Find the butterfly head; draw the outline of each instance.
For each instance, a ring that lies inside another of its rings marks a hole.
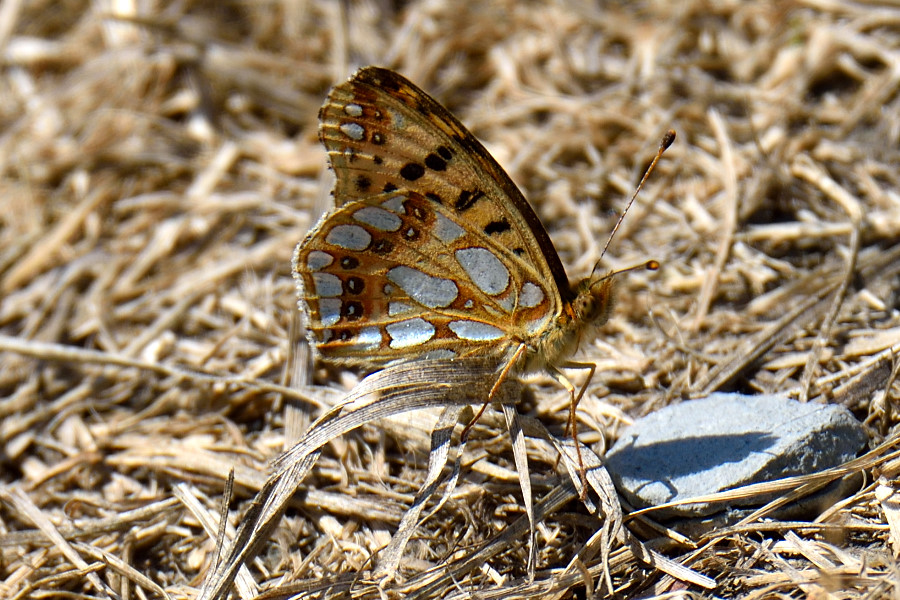
[[[642,268],[656,271],[659,267],[659,263],[653,259],[645,263],[619,270],[608,271],[604,275],[598,272],[599,263],[594,269],[590,277],[583,280],[575,289],[575,297],[572,303],[572,308],[576,321],[598,327],[602,325],[608,320],[614,306],[614,285],[617,276],[626,272]]]
[[[591,325],[598,327],[608,320],[614,306],[614,294],[615,272],[609,272],[603,275],[593,274],[579,283],[575,289],[575,297],[572,302],[572,310],[575,316],[575,320],[585,325]]]

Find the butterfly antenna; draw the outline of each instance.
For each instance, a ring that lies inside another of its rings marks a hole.
[[[617,270],[610,271],[598,279],[591,283],[591,287],[601,285],[603,281],[613,278],[623,273],[641,269],[647,269],[645,270],[655,271],[660,268],[660,263],[656,260],[651,259],[645,262],[627,267]]]
[[[600,255],[601,261],[625,217],[628,211],[664,152],[669,148],[674,141],[676,136],[675,130],[669,129],[663,137],[659,146],[658,152],[644,173],[643,176],[629,201],[617,221]]]

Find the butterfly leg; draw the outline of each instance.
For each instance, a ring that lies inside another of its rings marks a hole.
[[[507,361],[490,390],[487,398],[477,413],[474,417],[463,430],[461,434],[461,444],[465,442],[470,431],[481,417],[489,404],[493,402],[494,398],[503,382],[507,379],[512,369],[524,353],[526,349],[525,344],[520,344],[510,359]]]
[[[560,366],[566,368],[588,370],[588,375],[583,385],[577,390],[568,378],[560,371],[553,366],[549,370],[551,375],[571,396],[567,430],[571,430],[572,437],[575,447],[579,465],[579,470],[582,486],[579,496],[584,501],[588,487],[585,469],[579,443],[578,444],[576,411],[577,407],[593,377],[596,370],[596,365],[592,363],[574,362],[567,362]]]

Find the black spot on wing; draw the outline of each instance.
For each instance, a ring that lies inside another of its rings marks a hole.
[[[364,193],[368,191],[371,186],[371,179],[364,175],[360,175],[356,178],[355,185],[357,190]]]
[[[417,180],[423,176],[425,172],[425,167],[417,163],[408,163],[400,169],[400,176],[409,181],[413,181]]]
[[[437,154],[432,153],[427,155],[424,161],[426,167],[435,171],[442,171],[446,170],[447,166],[447,161]]]
[[[347,278],[344,284],[344,289],[346,293],[354,295],[358,295],[362,293],[365,288],[364,282],[361,278],[354,276]]]
[[[490,222],[485,226],[483,230],[485,234],[490,235],[498,234],[510,230],[511,226],[506,219],[502,219]]]
[[[394,248],[393,243],[386,239],[382,238],[375,241],[374,245],[372,247],[373,252],[379,255],[385,255],[391,252]]]
[[[341,312],[341,316],[348,321],[353,321],[358,320],[363,317],[363,312],[364,312],[362,303],[358,301],[346,301],[342,303]]]
[[[398,189],[396,185],[390,182],[387,182],[382,191],[386,193],[395,191]]]
[[[468,209],[484,196],[484,193],[479,190],[472,191],[462,190],[454,206],[457,211],[461,212]]]

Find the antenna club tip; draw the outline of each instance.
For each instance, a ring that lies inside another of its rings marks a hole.
[[[659,269],[660,268],[660,264],[658,261],[654,260],[650,260],[645,263],[645,268],[648,270],[655,271]]]
[[[669,129],[664,136],[661,142],[660,147],[661,151],[664,151],[669,148],[676,138],[676,131],[673,129]]]

